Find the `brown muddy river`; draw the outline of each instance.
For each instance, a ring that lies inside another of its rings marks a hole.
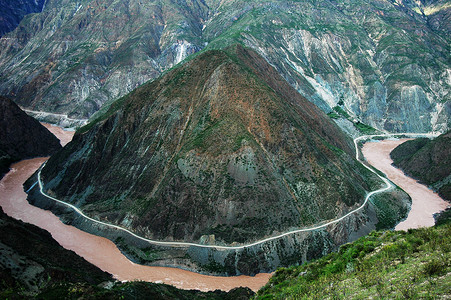
[[[13,165],[11,171],[0,181],[0,204],[5,212],[10,216],[35,225],[49,231],[57,242],[65,248],[73,251],[101,269],[114,275],[117,280],[125,281],[140,280],[144,281],[169,284],[184,289],[196,289],[204,291],[210,291],[218,289],[227,291],[236,287],[246,286],[256,291],[266,284],[271,275],[265,273],[259,274],[253,277],[249,276],[221,277],[209,276],[174,268],[142,266],[134,263],[127,259],[110,240],[84,232],[74,227],[63,224],[58,218],[50,212],[30,205],[26,200],[26,195],[23,189],[23,184],[39,167],[47,158],[37,158],[22,161]],[[71,131],[64,131],[57,127],[45,124],[64,144],[70,141],[73,135]]]
[[[123,281],[139,280],[170,284],[183,289],[196,289],[204,291],[209,291],[218,289],[226,291],[239,286],[246,286],[256,291],[266,284],[271,275],[265,273],[259,274],[254,277],[247,276],[225,277],[208,276],[175,268],[152,267],[135,264],[127,259],[110,240],[90,234],[64,224],[52,213],[30,205],[26,200],[26,196],[22,186],[24,181],[32,175],[47,158],[37,158],[19,162],[13,165],[11,171],[0,181],[0,204],[8,215],[40,227],[50,232],[55,240],[65,248],[75,252],[103,270],[113,274],[116,279]],[[403,141],[389,141],[366,143],[363,150],[365,156],[370,163],[388,175],[388,177],[410,194],[413,200],[412,210],[407,220],[399,225],[395,229],[403,229],[433,225],[432,213],[445,208],[447,204],[431,191],[414,180],[406,177],[402,172],[392,167],[389,152]],[[57,127],[46,125],[65,145],[74,135],[69,131],[64,131]]]
[[[362,151],[364,156],[370,164],[387,175],[389,179],[409,194],[412,199],[412,206],[407,219],[397,225],[394,230],[406,230],[410,228],[415,228],[433,226],[434,224],[433,214],[445,209],[450,205],[425,185],[419,184],[416,180],[404,175],[403,171],[392,166],[392,162],[389,153],[400,144],[409,139],[402,139],[400,140],[385,140],[377,142],[371,142],[365,143]]]

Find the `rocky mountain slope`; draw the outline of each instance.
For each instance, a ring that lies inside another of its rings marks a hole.
[[[79,206],[90,216],[126,227],[146,237],[163,240],[200,241],[203,236],[213,235],[221,243],[247,242],[295,227],[306,226],[335,218],[360,205],[375,180],[369,172],[353,159],[352,143],[325,114],[290,87],[265,60],[254,52],[237,45],[225,51],[209,51],[155,81],[144,85],[114,104],[108,112],[77,132],[72,142],[50,159],[42,172],[45,188],[49,193]]]
[[[105,103],[109,103],[150,79],[155,78],[191,54],[202,49],[222,48],[238,41],[254,49],[275,67],[280,74],[305,97],[327,112],[338,104],[353,117],[376,128],[392,131],[417,131],[444,130],[450,126],[451,105],[450,98],[449,4],[445,1],[348,0],[344,1],[289,1],[197,0],[183,1],[161,0],[157,1],[73,0],[48,0],[44,12],[26,18],[17,29],[0,41],[0,73],[9,77],[0,77],[0,93],[11,96],[22,105],[37,110],[48,110],[84,118],[91,115]]]
[[[390,155],[394,162],[394,165],[402,169],[408,175],[419,180],[437,190],[440,196],[451,202],[451,131],[446,132],[448,133],[443,134],[432,140],[424,138],[408,141],[400,145],[392,151]]]
[[[41,11],[46,0],[0,0],[0,37],[6,33],[11,31],[15,29],[23,18],[27,15],[31,13],[37,13]]]
[[[25,113],[12,101],[7,98],[0,96],[0,177],[2,177],[8,170],[11,163],[22,159],[41,156],[48,156],[61,148],[61,146],[58,139],[36,120]]]
[[[48,232],[37,227],[9,217],[0,209],[0,299],[77,299],[81,298],[88,299],[220,299],[249,299],[254,293],[247,288],[237,288],[227,293],[222,291],[208,292],[178,290],[177,288],[168,285],[139,282],[120,283],[113,279],[111,275],[102,271],[74,253],[61,247],[51,236]]]

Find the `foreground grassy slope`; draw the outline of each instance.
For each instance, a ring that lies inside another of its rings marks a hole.
[[[271,279],[267,285],[258,292],[256,299],[406,299],[440,299],[449,297],[451,293],[451,224],[448,220],[445,224],[435,227],[405,231],[377,231],[354,242],[342,246],[339,251],[307,264],[279,269]]]

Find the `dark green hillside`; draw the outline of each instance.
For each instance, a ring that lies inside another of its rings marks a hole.
[[[0,96],[0,179],[4,174],[8,172],[10,164],[19,160],[33,157],[48,156],[60,149],[61,147],[59,140],[35,119],[28,115],[23,111],[11,100],[5,97]]]
[[[437,227],[417,229],[406,232],[380,231],[374,232],[352,243],[341,246],[339,251],[307,264],[279,269],[271,279],[267,285],[258,292],[256,299],[428,299],[447,299],[451,293],[451,222]]]
[[[451,201],[451,131],[449,131],[432,140],[424,138],[408,141],[400,145],[392,151],[390,155],[394,162],[394,165],[402,169],[408,175],[432,187],[439,192],[440,196],[447,200]]]

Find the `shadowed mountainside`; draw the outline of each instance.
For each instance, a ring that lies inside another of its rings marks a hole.
[[[37,227],[9,217],[0,209],[0,298],[5,299],[77,299],[81,298],[88,299],[221,299],[248,299],[254,294],[249,288],[236,288],[227,293],[222,291],[206,292],[180,290],[170,285],[141,282],[133,282],[121,283],[113,279],[111,275],[102,271],[74,253],[61,247],[51,236],[48,232]]]
[[[0,179],[8,170],[10,164],[16,161],[27,158],[43,156],[48,156],[61,148],[61,146],[58,139],[36,120],[25,113],[12,101],[7,98],[0,96]]]
[[[28,14],[41,12],[44,4],[45,0],[0,0],[0,37],[6,33],[11,31],[15,29],[23,18],[25,16]]]

